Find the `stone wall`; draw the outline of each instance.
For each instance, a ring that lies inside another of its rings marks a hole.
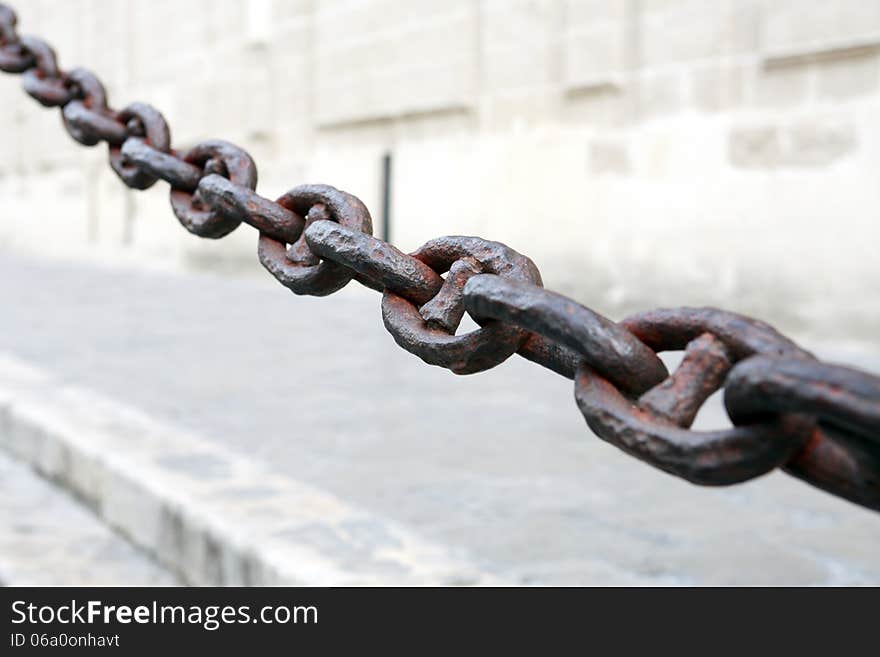
[[[611,315],[661,305],[716,304],[760,315],[787,329],[809,330],[820,336],[876,338],[880,321],[880,122],[880,2],[871,0],[219,0],[17,0],[21,32],[40,34],[57,47],[62,67],[83,65],[102,75],[114,106],[145,99],[165,112],[178,147],[209,137],[222,137],[250,149],[260,167],[260,192],[272,196],[303,182],[327,182],[360,196],[379,218],[381,204],[381,160],[386,151],[393,157],[392,238],[405,251],[442,234],[476,234],[507,243],[535,259],[547,283]],[[0,245],[22,251],[218,266],[255,261],[255,235],[246,226],[219,243],[192,238],[174,222],[162,182],[146,193],[125,192],[107,166],[105,148],[84,149],[65,136],[56,113],[45,111],[24,95],[15,76],[0,78]]]

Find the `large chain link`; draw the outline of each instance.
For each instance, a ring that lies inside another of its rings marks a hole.
[[[410,255],[373,236],[369,211],[356,197],[326,185],[300,185],[273,202],[256,194],[257,168],[247,151],[225,141],[206,141],[183,152],[172,149],[169,128],[158,110],[137,102],[120,111],[110,108],[104,87],[95,75],[82,69],[63,72],[51,47],[38,38],[18,36],[14,10],[0,3],[0,70],[22,75],[25,91],[46,107],[61,107],[64,126],[74,139],[87,147],[107,142],[111,167],[127,186],[145,190],[161,178],[170,184],[172,210],[185,229],[201,237],[221,238],[245,222],[259,231],[258,257],[265,268],[294,294],[325,296],[345,287],[352,279],[383,293],[381,317],[397,343],[426,362],[463,375],[489,369],[516,353],[575,381],[575,399],[590,428],[605,441],[660,469],[701,485],[726,485],[751,479],[778,467],[828,492],[880,511],[880,378],[839,365],[822,363],[765,323],[718,309],[666,309],[640,314],[616,323],[564,296],[545,290],[534,262],[505,245],[475,237],[450,236],[432,240]],[[733,428],[698,432],[689,429],[704,401],[721,387]],[[656,352],[684,349],[684,358],[675,373],[669,374]],[[466,311],[481,327],[463,335],[456,331]]]

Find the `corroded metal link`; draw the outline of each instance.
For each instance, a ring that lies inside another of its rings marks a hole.
[[[117,114],[117,121],[125,126],[126,136],[135,135],[143,138],[143,143],[161,152],[170,152],[171,148],[170,130],[162,114],[150,105],[143,103],[131,103]],[[121,142],[107,140],[109,144],[109,160],[111,167],[123,183],[131,188],[142,190],[150,187],[160,178],[127,159],[121,150]]]
[[[573,379],[583,356],[576,351],[558,344],[539,335],[532,333],[518,349],[517,353],[528,360],[557,373],[566,378]]]
[[[482,265],[472,257],[462,257],[451,264],[441,287],[437,294],[419,309],[419,313],[424,321],[444,329],[450,333],[455,333],[465,313],[463,294],[464,286],[471,277],[482,272]]]
[[[667,471],[697,483],[719,485],[747,479],[780,465],[799,444],[797,440],[805,431],[803,423],[791,418],[771,427],[740,429],[695,433],[687,429],[703,401],[719,386],[730,365],[720,341],[707,335],[697,336],[688,347],[688,352],[679,370],[667,379],[665,368],[653,352],[625,329],[566,298],[538,287],[509,282],[487,275],[472,277],[465,287],[466,304],[471,314],[494,317],[515,323],[578,352],[585,364],[580,367],[576,381],[576,398],[591,428],[602,437],[628,452]],[[660,329],[655,342],[657,346],[683,346]],[[636,406],[617,386],[632,393],[644,393]],[[775,433],[793,431],[793,440],[780,439]],[[601,362],[601,374],[593,369]],[[643,369],[632,372],[635,363]]]
[[[255,163],[247,152],[231,143],[220,140],[210,140],[199,144],[184,153],[181,159],[187,163],[202,168],[202,176],[211,173],[221,173],[237,184],[254,190],[257,182],[257,171]],[[241,223],[239,219],[222,214],[205,205],[198,193],[172,186],[170,193],[170,201],[174,212],[180,222],[188,231],[201,237],[216,239],[229,234]]]
[[[74,97],[74,93],[66,77],[57,66],[54,50],[43,40],[28,36],[20,38],[20,46],[34,57],[35,65],[22,73],[22,84],[26,92],[43,105],[47,107],[56,107],[63,106]]]
[[[305,232],[306,241],[313,252],[357,272],[364,280],[376,283],[371,286],[383,291],[387,289],[417,304],[423,304],[435,296],[443,284],[441,276],[428,266],[385,242],[363,232],[350,229],[332,221],[315,221]]]
[[[639,406],[654,415],[665,419],[679,426],[688,427],[692,424],[700,408],[707,398],[721,387],[732,364],[723,344],[710,333],[705,333],[688,344],[682,361],[679,366],[668,378],[645,393],[639,399]]]
[[[21,45],[16,29],[17,17],[12,10],[4,5],[0,5],[0,70],[9,73],[20,73],[35,65],[35,57]]]
[[[61,73],[57,65],[57,58],[54,49],[45,41],[36,37],[30,36],[24,36],[19,38],[19,42],[35,59],[35,66],[41,74],[51,78],[60,77]]]
[[[765,424],[713,431],[697,432],[668,423],[634,405],[610,382],[583,364],[576,375],[576,401],[589,426],[597,435],[630,454],[660,469],[700,485],[729,485],[759,476],[785,463],[804,441],[803,433],[810,431],[810,425],[797,416],[784,416]]]
[[[784,467],[790,473],[822,489],[868,507],[880,510],[880,378],[843,366],[824,363],[809,359],[762,356],[755,356],[739,363],[730,374],[725,390],[725,404],[732,419],[737,423],[752,422],[778,412],[807,413],[820,419],[820,425],[810,440]]]
[[[64,127],[74,140],[86,146],[94,146],[103,140],[112,143],[122,143],[127,135],[126,127],[108,106],[104,86],[95,75],[84,69],[75,69],[67,73],[68,82],[77,93],[77,97],[68,102],[62,109]]]
[[[579,353],[584,360],[620,387],[632,393],[643,392],[665,379],[668,374],[666,368],[654,352],[630,333],[605,317],[563,296],[535,285],[485,274],[472,277],[464,287],[465,306],[472,315],[499,319],[536,333]]]
[[[301,216],[281,205],[259,195],[250,188],[236,184],[226,178],[215,174],[211,174],[201,179],[198,186],[198,191],[203,201],[211,207],[214,211],[239,221],[247,223],[271,238],[288,243],[295,243],[302,233],[305,221]]]
[[[766,354],[813,356],[768,324],[758,320],[734,313],[713,308],[686,308],[661,309],[635,314],[619,323],[655,351],[684,349],[688,343],[705,333],[711,333],[724,343],[731,357],[737,360],[759,353]]]
[[[126,160],[141,170],[166,181],[175,189],[191,192],[195,192],[203,175],[203,169],[185,161],[172,152],[165,152],[152,147],[141,138],[130,137],[122,144],[121,153]]]
[[[33,55],[29,52],[18,42],[14,42],[0,45],[0,70],[9,73],[21,73],[29,69],[34,66],[35,62]]]
[[[731,372],[725,387],[725,404],[732,419],[741,423],[758,421],[770,414],[785,412],[808,413],[862,436],[880,446],[880,378],[844,366],[825,363],[811,359],[761,355],[749,358],[739,363]]]
[[[122,144],[128,136],[128,129],[114,117],[111,111],[95,111],[88,108],[79,101],[75,100],[64,105],[64,125],[71,137],[85,146],[93,146],[103,141],[113,144]]]
[[[617,324],[563,296],[544,290],[535,263],[503,244],[472,237],[444,237],[431,241],[410,255],[373,236],[369,211],[355,196],[325,185],[301,185],[273,202],[256,194],[257,169],[247,152],[227,142],[209,141],[180,154],[171,148],[170,130],[160,112],[137,102],[118,112],[108,106],[105,89],[96,75],[78,68],[66,73],[59,69],[53,49],[39,38],[18,36],[16,14],[0,3],[0,71],[21,74],[25,91],[47,107],[61,107],[65,128],[76,141],[88,146],[107,141],[111,167],[127,186],[143,190],[161,178],[169,183],[173,212],[188,231],[203,237],[223,237],[244,221],[259,230],[259,262],[295,294],[328,295],[354,279],[382,293],[382,321],[399,345],[428,362],[464,374],[489,369],[516,353],[575,381],[575,399],[589,426],[603,439],[660,469],[699,484],[724,485],[746,480],[778,467],[829,492],[880,512],[880,379],[851,369],[822,363],[765,323],[715,309],[663,309],[635,315]],[[722,386],[733,428],[699,433],[688,429],[706,398]],[[670,376],[655,352],[685,349],[681,365]],[[456,335],[463,313],[469,312],[481,327],[467,334]]]
[[[300,216],[305,216],[305,227],[302,235],[287,249],[285,243],[265,234],[259,235],[258,254],[261,264],[278,280],[295,294],[318,296],[326,296],[340,289],[349,283],[354,276],[354,271],[329,259],[321,260],[310,248],[304,234],[311,225],[319,221],[332,220],[351,230],[371,234],[372,222],[368,209],[358,198],[327,185],[305,185],[295,188],[275,201],[280,205]]]
[[[762,421],[719,431],[697,432],[688,429],[701,403],[720,386],[731,363],[756,353],[789,354],[808,359],[810,355],[766,324],[742,316],[713,309],[662,309],[629,318],[620,323],[656,351],[687,349],[685,359],[672,378],[643,395],[635,404],[607,380],[587,366],[581,366],[576,377],[575,398],[589,426],[602,438],[658,468],[702,485],[725,485],[755,477],[783,464],[810,438],[816,422],[811,417],[788,414],[775,415]]]
[[[873,510],[880,511],[880,452],[875,441],[866,440],[862,435],[844,430],[830,424],[817,427],[809,441],[781,467],[784,471],[822,490]]]
[[[450,322],[436,322],[436,313],[426,319],[412,302],[387,289],[383,294],[382,308],[383,322],[398,344],[428,363],[447,368],[457,374],[467,374],[486,370],[499,364],[515,353],[528,338],[528,332],[523,328],[489,319],[476,318],[482,327],[465,335],[456,335]],[[458,260],[468,259],[477,265],[477,271],[492,273],[519,281],[541,285],[541,278],[537,268],[531,260],[503,244],[474,237],[450,236],[431,240],[411,255],[437,272],[448,272]],[[460,316],[454,305],[463,304],[462,289],[466,283],[466,276],[458,276],[442,286],[438,296],[446,294],[451,302],[446,305],[447,317]]]
[[[93,110],[106,109],[108,105],[106,90],[103,84],[97,76],[92,72],[83,68],[76,68],[66,73],[66,76],[70,83],[74,86],[80,101],[88,108]]]
[[[17,17],[14,11],[6,5],[0,4],[0,45],[16,42],[18,38],[16,30]]]
[[[79,101],[74,100],[64,106],[63,115],[67,129],[73,138],[83,145],[93,146],[104,140],[112,145],[122,144],[129,135],[125,124],[121,123],[108,111],[103,112],[90,110]]]

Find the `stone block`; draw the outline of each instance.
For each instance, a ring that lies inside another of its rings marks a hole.
[[[838,0],[832,3],[821,0],[776,0],[764,4],[764,14],[762,34],[762,44],[766,53],[794,53],[820,50],[832,44],[851,41],[858,41],[871,36],[875,37],[880,30],[880,3],[862,0]]]
[[[816,67],[817,83],[817,92],[820,99],[836,100],[876,93],[880,87],[880,49],[873,49],[845,57],[837,57],[818,63]]]
[[[624,175],[631,173],[632,166],[626,142],[621,141],[605,140],[593,140],[589,146],[589,165],[591,173],[597,175],[607,174]]]
[[[729,110],[739,107],[744,103],[746,92],[746,73],[743,66],[731,65],[710,64],[705,66],[695,67],[690,74],[689,104],[699,110],[706,112],[716,112]]]
[[[638,81],[639,88],[638,97],[639,117],[648,118],[673,114],[683,109],[685,103],[683,82],[680,73],[676,72],[657,74],[648,73],[641,76]]]
[[[743,168],[772,168],[778,166],[781,159],[781,144],[779,130],[774,126],[737,127],[730,131],[728,141],[728,149],[729,161],[734,167]]]
[[[799,65],[790,66],[762,68],[754,72],[754,88],[753,97],[755,105],[768,108],[782,108],[789,107],[803,103],[809,98],[809,68]]]
[[[857,144],[856,134],[852,125],[846,122],[832,119],[817,119],[809,121],[802,121],[793,125],[786,131],[787,137],[783,163],[795,167],[810,167],[827,166],[854,150]]]
[[[640,58],[643,66],[653,67],[704,59],[720,55],[726,44],[727,12],[725,8],[719,8],[719,3],[703,0],[684,2],[666,3],[660,8],[642,7],[638,16]]]
[[[612,80],[627,68],[625,24],[620,20],[603,22],[584,28],[569,30],[564,37],[563,76],[567,89],[571,89],[594,83]]]

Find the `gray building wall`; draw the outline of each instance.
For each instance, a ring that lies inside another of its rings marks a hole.
[[[254,0],[17,0],[21,32],[39,34],[56,46],[61,67],[86,66],[104,78],[113,107],[143,99],[166,113],[176,147],[217,136],[237,143],[252,152],[260,168],[259,192],[271,197],[304,182],[325,182],[357,194],[379,218],[382,154],[393,153],[393,241],[406,251],[443,234],[475,234],[507,243],[535,260],[549,285],[617,318],[627,311],[665,305],[714,304],[758,315],[786,329],[834,337],[876,337],[880,323],[880,121],[880,0]],[[171,215],[163,182],[147,192],[127,192],[106,165],[106,148],[84,149],[65,136],[58,117],[27,98],[14,75],[0,78],[0,247],[60,256],[216,267],[256,262],[254,232],[244,226],[222,242],[202,241],[186,233]]]

